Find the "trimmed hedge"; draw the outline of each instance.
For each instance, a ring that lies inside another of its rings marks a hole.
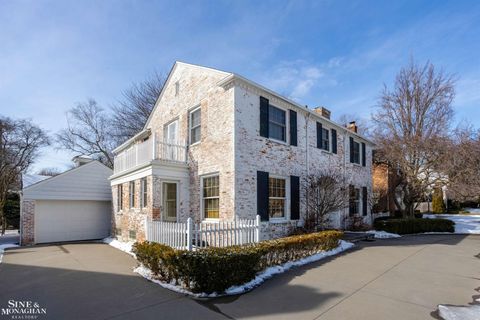
[[[380,230],[392,233],[403,234],[409,234],[429,232],[454,232],[454,227],[455,223],[452,220],[435,218],[436,219],[414,218],[415,219],[409,218],[411,219],[399,219],[377,220],[374,223],[374,227],[376,230]]]
[[[269,267],[300,259],[327,250],[335,249],[338,245],[343,233],[338,231],[325,231],[316,233],[294,236],[247,245],[221,248],[210,247],[194,251],[178,250],[162,244],[151,242],[134,243],[133,249],[138,261],[150,269],[158,279],[169,283],[173,281],[177,284],[190,290],[195,293],[203,292],[208,293],[223,292],[231,286],[243,284],[255,278],[256,273]]]

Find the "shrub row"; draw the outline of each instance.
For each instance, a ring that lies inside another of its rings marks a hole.
[[[325,231],[323,232],[293,236],[249,245],[220,248],[212,247],[193,251],[177,250],[162,244],[150,242],[135,243],[133,250],[139,262],[151,270],[158,279],[169,283],[173,282],[196,293],[201,292],[210,293],[217,292],[222,293],[231,286],[240,285],[254,279],[256,273],[268,267],[300,259],[322,251],[336,248],[343,233],[338,231]]]
[[[412,218],[408,219],[397,219],[377,220],[373,223],[376,230],[381,230],[392,233],[403,234],[408,234],[430,232],[454,232],[454,222],[450,220],[446,219],[441,219],[437,218],[433,219],[416,218]]]

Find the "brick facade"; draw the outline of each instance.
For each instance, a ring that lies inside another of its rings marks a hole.
[[[22,211],[20,217],[21,221],[20,221],[22,233],[21,231],[21,245],[30,245],[34,244],[34,236],[35,232],[34,228],[35,216],[35,200],[22,200],[21,207]]]
[[[371,176],[371,144],[367,143],[366,154],[366,166],[349,163],[348,139],[351,135],[356,139],[362,139],[354,134],[332,123],[303,110],[285,100],[245,82],[235,80],[221,85],[217,84],[230,75],[210,69],[182,64],[177,64],[171,74],[157,108],[153,112],[147,126],[158,140],[163,140],[165,125],[178,120],[178,140],[188,142],[189,133],[189,116],[191,110],[200,107],[201,113],[201,142],[188,146],[188,165],[185,178],[178,178],[180,194],[178,210],[178,221],[184,221],[190,216],[196,221],[203,221],[201,201],[201,184],[202,176],[214,174],[219,176],[220,186],[220,220],[229,220],[235,217],[244,218],[254,218],[257,212],[256,193],[256,171],[266,171],[273,175],[284,177],[296,176],[303,177],[325,169],[338,171],[346,177],[348,183],[360,188],[366,186],[370,195],[372,189]],[[267,97],[272,104],[287,111],[291,109],[297,112],[298,145],[292,146],[259,136],[259,96]],[[123,210],[121,215],[114,213],[114,225],[122,230],[122,238],[132,228],[138,228],[137,238],[141,239],[144,233],[142,221],[147,217],[161,218],[161,184],[169,173],[169,169],[165,163],[163,169],[152,164],[149,183],[151,196],[147,210]],[[338,132],[338,150],[336,155],[316,148],[316,121],[321,121],[325,128],[335,128]],[[286,235],[297,225],[297,221],[292,221],[287,219],[273,223],[262,223],[262,238],[270,238]],[[128,206],[128,176],[111,181],[115,208],[116,204],[116,183],[122,179],[124,187],[124,208]],[[342,228],[349,213],[345,210],[332,215],[332,227]],[[300,213],[306,210],[301,202]],[[364,218],[367,223],[370,216]]]

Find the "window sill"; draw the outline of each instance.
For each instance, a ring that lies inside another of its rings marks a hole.
[[[198,141],[192,144],[189,144],[189,147],[191,147],[199,145],[201,143],[201,139],[200,141]]]
[[[289,222],[291,221],[286,218],[270,218],[268,222],[274,224],[284,224]]]
[[[268,142],[271,142],[284,145],[288,146],[289,144],[285,141],[279,140],[272,138],[266,138]]]
[[[220,222],[220,218],[204,218],[202,221],[202,223],[218,223]]]

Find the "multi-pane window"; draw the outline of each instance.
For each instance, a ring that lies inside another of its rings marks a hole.
[[[286,180],[279,178],[275,178],[269,177],[269,218],[284,218],[285,216],[286,189]]]
[[[355,188],[352,184],[349,187],[349,215],[352,216],[359,213],[360,199],[360,192],[359,188]]]
[[[322,128],[322,149],[329,151],[330,149],[330,135],[329,137],[330,132],[328,129]]]
[[[219,176],[211,176],[209,177],[204,177],[202,180],[202,189],[203,203],[204,217],[208,219],[219,219]]]
[[[285,111],[271,105],[269,107],[269,137],[278,140],[282,141],[286,141],[286,113]]]
[[[123,208],[123,186],[124,185],[120,184],[117,187],[117,211],[121,211]]]
[[[361,164],[360,163],[360,144],[357,142],[353,142],[352,153],[353,151],[353,157],[352,155],[353,163]]]
[[[134,208],[135,206],[135,181],[130,181],[129,184],[129,206],[130,208]]]
[[[142,178],[141,181],[141,205],[143,208],[147,207],[147,186],[148,186],[147,182],[147,178]]]
[[[200,141],[201,137],[201,110],[202,109],[198,108],[190,112],[189,119],[190,140],[190,144],[193,144]]]

